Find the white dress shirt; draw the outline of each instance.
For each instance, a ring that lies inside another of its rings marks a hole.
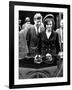
[[[51,34],[51,32],[48,32],[46,29],[46,35],[48,39],[49,39],[49,38]]]

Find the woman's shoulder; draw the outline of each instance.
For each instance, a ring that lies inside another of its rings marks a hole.
[[[53,30],[53,34],[58,35],[58,33],[57,32]]]

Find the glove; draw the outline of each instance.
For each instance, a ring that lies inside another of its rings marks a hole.
[[[46,54],[46,58],[48,61],[52,61],[52,55],[48,53]]]
[[[63,52],[59,52],[58,55],[59,56],[61,57],[59,58],[63,58]]]
[[[42,57],[40,55],[36,55],[34,58],[34,62],[38,64],[40,64],[42,61]]]

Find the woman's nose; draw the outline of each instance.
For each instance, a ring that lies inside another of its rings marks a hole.
[[[48,25],[48,27],[51,27],[51,25]]]

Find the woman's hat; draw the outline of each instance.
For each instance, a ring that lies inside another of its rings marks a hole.
[[[44,17],[43,21],[45,22],[49,20],[49,19],[53,19],[54,21],[54,15],[52,14],[48,14]]]

